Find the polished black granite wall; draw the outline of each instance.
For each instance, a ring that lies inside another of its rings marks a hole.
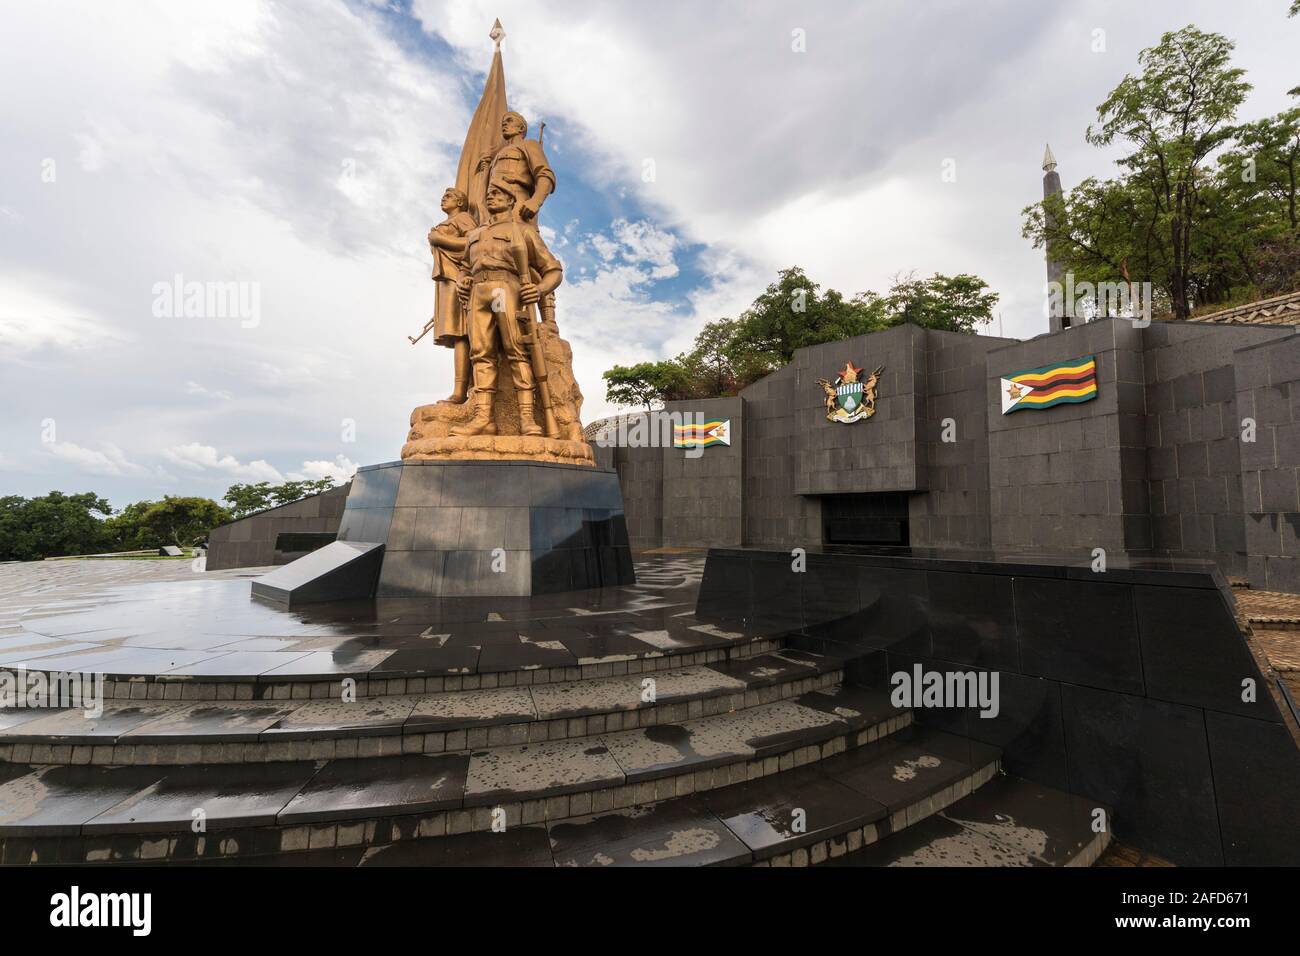
[[[387,463],[358,470],[339,530],[339,541],[379,542],[386,545],[378,589],[379,597],[435,597],[539,594],[631,583],[635,580],[617,475],[612,471],[580,466],[527,462],[420,461]]]
[[[789,552],[713,548],[706,563],[696,615],[756,635],[786,635],[793,645],[847,656],[853,682],[886,685],[890,675],[920,663],[926,670],[999,672],[1001,713],[985,719],[972,710],[919,709],[916,719],[1003,748],[1006,771],[1096,800],[1114,808],[1114,832],[1126,841],[1186,865],[1300,864],[1300,816],[1293,799],[1300,790],[1300,753],[1233,616],[1230,594],[1214,565],[1204,562],[1116,562],[1103,575],[1068,560],[913,550],[857,554],[811,553],[804,573],[794,572]],[[1254,682],[1256,701],[1243,702],[1243,681]]]

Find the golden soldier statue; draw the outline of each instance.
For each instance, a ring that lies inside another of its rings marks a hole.
[[[562,283],[562,266],[545,245],[537,230],[523,226],[514,218],[515,194],[504,185],[494,182],[485,191],[486,224],[472,229],[464,239],[436,235],[432,241],[440,248],[463,253],[468,271],[458,282],[458,292],[466,310],[474,384],[474,418],[451,429],[453,437],[497,434],[493,413],[499,354],[509,362],[519,408],[521,435],[538,436],[544,434],[533,413],[539,380],[544,381],[545,370],[536,368],[540,357],[529,349],[537,340],[531,308]],[[551,421],[549,396],[543,395],[544,419]]]
[[[573,356],[556,323],[554,290],[562,281],[562,267],[541,238],[538,214],[558,183],[542,144],[543,123],[536,140],[527,139],[528,123],[507,105],[500,45],[504,32],[498,21],[490,34],[497,46],[459,158],[454,189],[444,195],[443,208],[448,218],[428,234],[438,283],[437,313],[425,329],[436,332],[436,341],[455,350],[456,387],[448,399],[413,409],[402,459],[519,460],[595,465],[595,458],[581,427],[582,394],[573,373]],[[510,377],[506,392],[497,392],[498,377]]]
[[[528,125],[521,114],[509,110],[501,118],[501,133],[504,141],[495,151],[482,154],[476,166],[476,185],[482,196],[489,184],[498,185],[508,190],[515,198],[515,219],[536,229],[536,217],[547,197],[556,190],[556,177],[550,166],[540,140],[527,140]]]

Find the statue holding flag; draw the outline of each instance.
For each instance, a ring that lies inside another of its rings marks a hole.
[[[438,285],[438,315],[456,309],[455,321],[444,315],[435,342],[455,349],[456,386],[449,400],[415,409],[402,458],[520,459],[594,465],[594,455],[583,437],[579,416],[583,397],[572,374],[572,353],[555,324],[555,290],[562,269],[542,240],[537,216],[558,183],[540,139],[528,140],[528,124],[522,115],[507,108],[500,44],[505,34],[497,20],[490,35],[497,44],[482,95],[462,149],[455,186],[445,194],[443,206],[449,217],[429,234]],[[447,196],[465,197],[466,205],[450,211]],[[472,364],[472,391],[467,390],[469,372],[467,358]],[[458,296],[451,296],[453,271]],[[444,334],[443,329],[455,329],[459,335]],[[514,387],[497,388],[502,381]]]

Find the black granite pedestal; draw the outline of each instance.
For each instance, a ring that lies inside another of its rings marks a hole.
[[[616,472],[591,467],[519,461],[404,461],[365,467],[356,472],[338,532],[338,541],[385,544],[376,596],[426,598],[541,594],[635,583],[621,493]]]

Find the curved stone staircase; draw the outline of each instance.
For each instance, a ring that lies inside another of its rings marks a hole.
[[[1091,833],[1085,801],[1000,775],[998,749],[913,724],[911,712],[894,708],[882,691],[845,685],[842,660],[785,647],[780,639],[720,631],[673,606],[650,613],[672,616],[668,631],[637,630],[638,641],[570,635],[564,648],[543,638],[568,633],[559,620],[531,630],[532,641],[512,641],[510,659],[489,652],[487,624],[464,663],[455,643],[348,668],[339,652],[311,654],[259,674],[239,673],[232,657],[174,667],[181,654],[160,649],[157,671],[109,674],[104,712],[93,719],[79,710],[0,710],[0,865],[141,863],[298,865],[861,865],[954,863],[1056,865],[1092,862],[1108,838]],[[112,655],[110,645],[71,653]]]
[[[343,689],[343,678],[277,684],[262,700],[156,699],[114,699],[97,719],[78,712],[7,711],[0,739],[0,857],[3,864],[161,862],[582,865],[805,864],[846,857],[883,845],[968,799],[998,774],[998,750],[948,734],[913,728],[910,712],[893,709],[883,692],[843,686],[840,662],[808,652],[767,649],[771,642],[740,642],[718,661],[688,664],[675,656],[623,663],[639,673],[484,688],[484,675],[463,675],[460,688],[427,693],[374,693],[410,689],[415,677],[357,683],[366,693],[351,702],[319,696],[317,688]],[[158,686],[143,680],[118,682],[123,688]],[[1093,855],[1082,842],[1070,859]]]

